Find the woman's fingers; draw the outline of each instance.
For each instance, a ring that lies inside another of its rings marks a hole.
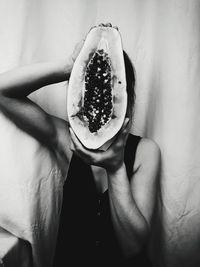
[[[73,151],[78,154],[81,158],[89,163],[94,163],[98,162],[98,161],[101,156],[101,152],[95,151],[97,152],[93,152],[83,147],[83,146],[78,139],[71,128],[69,128],[73,145],[72,151]]]
[[[112,24],[108,22],[108,23],[103,24],[105,23],[101,23],[97,26],[104,27],[110,27],[115,28],[118,32],[119,30],[120,29],[116,26],[113,26]]]
[[[86,149],[80,142],[71,128],[69,128],[71,136],[72,143],[71,146],[71,150],[73,151],[87,163],[99,166],[106,162],[109,164],[109,159],[113,158],[113,156],[123,150],[126,142],[129,131],[129,118],[125,118],[124,122],[119,132],[117,137],[114,142],[110,147],[108,150],[101,152],[103,151],[96,151],[98,150],[93,151]]]
[[[105,27],[105,24],[103,23],[101,23],[97,26],[101,27]]]
[[[119,30],[119,28],[117,26],[113,26],[113,28],[115,28],[118,32]]]
[[[108,23],[101,23],[97,26],[104,27],[112,27],[112,25],[109,21]]]
[[[130,123],[129,125],[130,120],[129,118],[125,118],[125,119],[121,128],[118,134],[117,133],[117,137],[114,142],[112,146],[110,146],[117,150],[122,148],[126,142],[128,135],[130,126],[129,128]]]
[[[128,129],[128,125],[130,121],[130,119],[126,117],[122,126],[122,132],[126,131]]]
[[[130,124],[131,126],[130,119],[128,118],[126,118],[124,122],[123,128],[122,135],[121,137],[124,145],[125,145],[127,140],[130,129]]]
[[[125,118],[125,119],[121,128],[118,135],[119,138],[122,138],[128,134],[129,130],[129,125],[130,119],[129,118]]]
[[[72,140],[71,145],[72,150],[78,150],[78,151],[82,149],[81,146],[82,146],[77,138],[74,133],[72,129],[71,130],[71,126],[69,129],[71,136],[71,142]]]
[[[76,43],[76,46],[75,44],[74,50],[71,57],[74,63],[79,54],[84,44],[85,40],[86,39],[82,39],[80,42]]]
[[[110,27],[112,27],[112,24],[110,23],[106,23],[105,26]]]
[[[70,140],[70,150],[74,151],[75,149],[74,144],[72,140]]]

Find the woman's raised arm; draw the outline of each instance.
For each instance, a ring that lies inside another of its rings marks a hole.
[[[71,58],[67,61],[62,61],[43,63],[39,63],[22,67],[0,74],[0,111],[20,128],[41,142],[49,146],[55,144],[57,136],[57,130],[54,122],[54,118],[48,114],[41,108],[29,99],[27,96],[40,88],[47,85],[64,81],[68,79],[73,65],[73,61]]]
[[[67,62],[63,61],[39,63],[34,64],[22,67],[8,71],[4,73],[0,74],[0,94],[7,97],[22,98],[37,90],[42,87],[47,85],[64,81],[68,79],[73,65],[72,58]]]

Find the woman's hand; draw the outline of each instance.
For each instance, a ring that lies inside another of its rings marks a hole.
[[[84,43],[87,36],[86,34],[85,38],[76,44],[72,53],[71,58],[73,62],[74,63],[80,52],[82,48]],[[91,27],[89,31],[89,32],[94,28],[98,27],[99,26],[106,27],[112,27],[116,29],[117,31],[118,29],[118,27],[116,26],[112,26],[112,24],[110,23],[106,23],[104,24],[102,23],[97,26],[95,26]]]
[[[82,40],[76,44],[72,53],[71,58],[73,62],[74,63],[80,52],[82,48],[85,41],[85,39]]]
[[[115,140],[111,146],[109,147],[107,151],[91,150],[86,149],[79,141],[74,133],[70,127],[71,139],[71,150],[77,155],[85,162],[89,165],[93,165],[97,166],[102,167],[109,173],[113,173],[120,169],[124,162],[124,150],[130,127],[129,119],[125,118],[124,122],[121,129],[117,135]]]
[[[64,80],[68,80],[70,76],[74,63],[80,52],[83,46],[84,42],[84,39],[76,44],[72,53],[67,59],[65,58],[56,62],[57,65],[64,78],[62,79]]]

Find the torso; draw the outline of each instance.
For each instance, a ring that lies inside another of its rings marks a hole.
[[[115,236],[114,230],[112,226],[107,185],[107,178],[105,170],[99,167],[91,166],[86,165],[83,161],[74,155],[72,159],[68,174],[68,177],[65,183],[63,206],[61,216],[61,227],[59,233],[59,242],[58,242],[56,262],[64,257],[67,266],[68,261],[65,256],[67,251],[69,252],[69,256],[74,262],[74,266],[79,266],[77,261],[82,257],[82,262],[88,266],[103,266],[101,262],[108,262],[120,267],[130,266],[128,265],[124,265],[120,252],[118,243]],[[129,139],[128,139],[125,151],[125,162],[129,179],[133,172],[133,167],[135,160],[135,155],[138,144],[141,139],[142,138],[131,135]],[[96,263],[99,261],[101,265],[94,265],[93,259]],[[95,244],[99,239],[100,241],[101,246]],[[63,255],[60,251],[64,248]]]

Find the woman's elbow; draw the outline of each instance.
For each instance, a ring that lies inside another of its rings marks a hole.
[[[125,247],[124,245],[123,253],[124,257],[128,259],[136,256],[143,250],[147,243],[149,238],[149,228],[146,222],[145,222],[143,226],[135,233],[134,234],[129,240],[129,243],[128,241]]]

